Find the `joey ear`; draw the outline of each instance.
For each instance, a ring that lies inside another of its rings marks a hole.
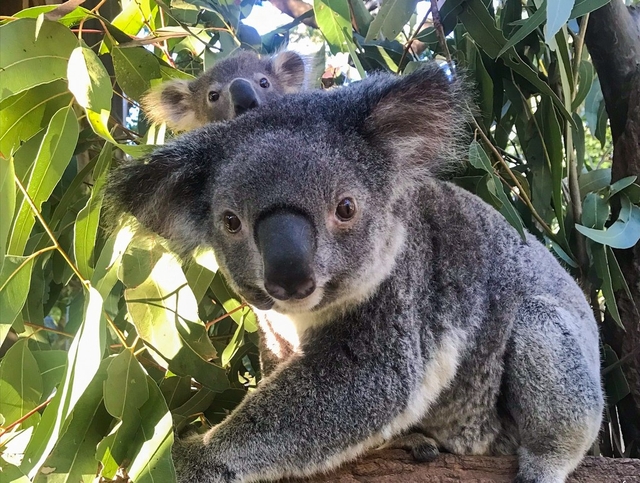
[[[146,115],[152,122],[157,123],[165,122],[169,128],[175,131],[184,131],[194,129],[203,125],[196,117],[194,94],[190,88],[191,82],[181,79],[166,82],[148,92],[141,101],[142,107]]]
[[[468,90],[463,79],[451,80],[437,63],[428,63],[411,73],[401,77],[372,79],[373,85],[369,89],[363,87],[369,110],[365,123],[366,133],[373,143],[381,146],[391,152],[392,156],[399,161],[401,168],[416,169],[428,175],[438,175],[462,165],[465,158],[463,150],[466,145],[466,125],[471,115]]]
[[[305,85],[306,71],[305,59],[294,51],[282,51],[270,58],[268,65],[271,71],[280,81],[284,92],[287,93],[294,93],[303,89]]]
[[[184,257],[200,244],[206,243],[208,226],[211,208],[208,194],[212,175],[212,160],[207,155],[206,149],[210,146],[206,139],[188,139],[195,137],[189,134],[158,149],[145,160],[133,162],[119,167],[112,172],[105,188],[105,217],[108,225],[115,226],[124,214],[132,214],[143,227],[168,239],[173,250]]]

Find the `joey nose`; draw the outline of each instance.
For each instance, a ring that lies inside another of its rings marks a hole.
[[[231,97],[231,101],[236,115],[240,115],[250,109],[258,107],[259,103],[256,92],[250,82],[245,79],[239,78],[232,81],[229,87],[229,92]]]
[[[278,300],[301,299],[306,298],[314,292],[316,286],[313,263],[316,248],[314,227],[305,216],[294,212],[281,211],[271,214],[258,220],[255,229],[256,241],[262,257],[264,272],[264,281],[265,289],[269,295]]]

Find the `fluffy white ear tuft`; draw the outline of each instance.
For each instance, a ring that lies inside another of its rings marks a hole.
[[[405,76],[395,78],[383,84],[374,101],[366,121],[366,126],[372,139],[386,147],[398,161],[402,169],[417,170],[429,175],[439,175],[461,166],[465,157],[462,151],[466,145],[467,123],[471,115],[468,90],[463,79],[451,80],[437,64],[431,63]]]
[[[194,95],[190,88],[190,82],[185,80],[175,80],[166,82],[148,92],[141,101],[141,104],[146,116],[154,123],[166,123],[169,128],[174,131],[185,131],[194,129],[200,127],[205,124],[197,119],[194,107],[195,102]]]
[[[279,79],[284,93],[294,93],[304,89],[306,80],[306,64],[304,58],[295,52],[291,51],[283,51],[276,54],[269,59],[269,66],[274,75]]]

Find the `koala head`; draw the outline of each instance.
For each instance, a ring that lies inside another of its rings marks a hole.
[[[418,211],[414,194],[427,177],[438,175],[460,161],[456,148],[465,124],[464,96],[458,82],[450,82],[438,66],[430,65],[404,77],[379,74],[351,86],[327,92],[309,92],[284,97],[281,102],[268,104],[227,123],[215,123],[182,136],[154,152],[147,160],[118,168],[109,180],[107,197],[113,213],[130,212],[141,224],[169,239],[178,253],[186,254],[199,245],[211,246],[229,284],[254,307],[289,313],[316,311],[348,304],[369,296],[394,267],[396,253],[405,241],[406,228]]]
[[[142,107],[148,117],[155,123],[165,122],[173,131],[186,131],[203,126],[211,122],[229,120],[249,110],[276,99],[285,94],[300,91],[304,87],[306,71],[304,59],[293,51],[283,51],[269,58],[261,59],[255,52],[242,51],[222,60],[192,81],[178,80],[163,83],[157,88],[150,91],[142,100]]]

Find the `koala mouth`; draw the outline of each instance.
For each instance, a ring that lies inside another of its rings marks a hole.
[[[250,305],[260,310],[270,310],[274,305],[274,301],[271,297],[258,287],[251,287],[246,285],[242,285],[239,289],[240,294],[245,301]]]

